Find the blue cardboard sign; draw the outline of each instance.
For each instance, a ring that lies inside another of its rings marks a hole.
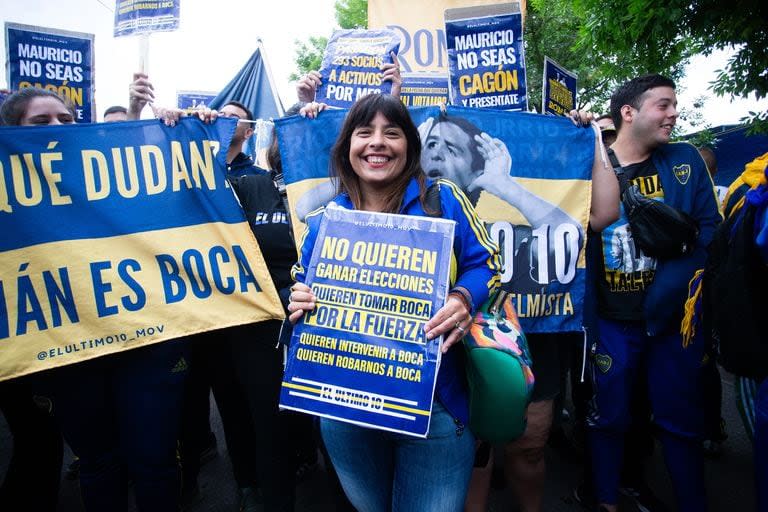
[[[368,94],[377,93],[389,94],[391,90],[391,81],[382,81],[381,68],[385,63],[392,63],[391,51],[397,54],[399,47],[399,39],[394,32],[388,29],[376,30],[335,30],[327,44],[320,71],[322,82],[316,93],[316,101],[337,107],[349,107],[359,98]]]
[[[408,107],[417,107],[448,104],[448,76],[434,73],[423,73],[417,74],[413,74],[402,74],[402,80],[400,98],[403,103]]]
[[[306,281],[317,297],[317,306],[294,327],[280,399],[280,406],[361,425],[422,437],[427,435],[440,355],[440,339],[426,340],[424,325],[445,302],[455,223],[449,220],[348,210],[330,205],[325,211],[311,258]]]
[[[567,116],[570,111],[576,108],[577,82],[577,75],[566,69],[550,58],[545,56],[542,91],[542,112],[547,114]]]
[[[479,7],[446,10],[446,35],[450,82],[450,99],[452,105],[466,107],[518,111],[528,111],[526,76],[521,12],[510,12],[503,14],[470,16],[472,10],[483,10]]]
[[[76,122],[95,122],[94,95],[94,34],[79,33],[43,27],[6,23],[5,27],[7,59],[8,83],[12,91],[30,87],[35,87],[52,91],[74,106]]]
[[[180,0],[116,0],[115,17],[114,37],[118,37],[139,34],[164,31],[172,31],[178,29],[180,20]]]
[[[184,110],[191,110],[208,107],[213,99],[219,94],[215,92],[193,91],[177,91],[177,108]]]

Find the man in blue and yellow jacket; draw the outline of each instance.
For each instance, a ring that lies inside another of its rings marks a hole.
[[[686,212],[697,221],[700,232],[695,249],[683,256],[662,260],[645,255],[633,240],[631,227],[623,210],[619,220],[599,232],[591,232],[588,242],[588,273],[596,305],[590,330],[594,341],[592,371],[594,394],[588,419],[596,492],[601,511],[616,511],[624,434],[630,422],[629,401],[635,385],[647,385],[654,421],[658,429],[680,511],[706,511],[701,444],[703,417],[699,387],[704,343],[694,343],[684,348],[679,330],[689,283],[696,270],[704,266],[707,247],[721,218],[708,171],[695,147],[686,143],[668,143],[678,115],[674,81],[659,75],[648,75],[633,79],[619,87],[611,98],[610,112],[618,133],[612,148],[629,180],[644,195]]]

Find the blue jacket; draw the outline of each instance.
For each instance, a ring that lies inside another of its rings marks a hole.
[[[687,142],[664,144],[652,152],[652,161],[658,171],[664,193],[664,202],[691,215],[698,222],[700,233],[694,251],[684,257],[658,261],[653,281],[647,290],[644,305],[644,313],[648,334],[655,335],[671,328],[678,328],[683,314],[684,304],[688,294],[688,285],[696,270],[704,267],[707,254],[706,249],[712,240],[715,230],[721,219],[712,181],[705,164],[695,147]]]
[[[451,268],[451,278],[453,286],[462,287],[471,294],[473,309],[484,303],[490,294],[499,286],[501,263],[497,245],[493,242],[483,224],[477,216],[468,198],[452,182],[440,180],[440,193],[443,217],[456,221]],[[468,411],[466,382],[461,359],[461,347],[457,344],[442,356],[436,384],[436,396],[452,415],[466,425],[468,421]],[[308,266],[319,228],[324,207],[310,213],[306,218],[307,227],[301,241],[300,259],[292,271],[295,280],[303,282],[306,276],[305,270]],[[419,187],[415,179],[408,184],[399,214],[427,216],[418,199]],[[342,194],[333,199],[336,204],[344,208],[353,209],[349,195]]]
[[[269,171],[263,169],[255,164],[251,157],[241,152],[227,165],[227,175],[231,178],[236,178],[248,175],[254,175],[269,174]]]

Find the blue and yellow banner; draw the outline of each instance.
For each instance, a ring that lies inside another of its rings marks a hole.
[[[147,33],[163,31],[172,31],[178,29],[180,20],[180,0],[116,0],[114,35],[116,37]]]
[[[95,122],[94,99],[94,35],[44,27],[32,26],[5,22],[8,80],[9,88],[14,91],[30,87],[36,87],[54,92],[74,106],[76,122]]]
[[[131,122],[41,127],[0,127],[0,268],[0,380],[92,358],[193,333],[284,316],[279,300],[250,228],[226,179],[225,156],[236,122],[224,119],[208,125],[189,117],[172,129],[155,120]]]
[[[336,30],[329,39],[319,71],[322,77],[322,84],[316,92],[316,101],[337,107],[349,107],[360,97],[374,93],[390,94],[392,84],[390,80],[382,81],[381,68],[385,63],[392,63],[391,51],[397,54],[399,47],[399,40],[392,30],[370,30],[350,29],[348,30]]]
[[[524,332],[581,331],[585,278],[584,245],[591,198],[591,171],[594,158],[595,136],[592,129],[575,127],[569,119],[534,114],[451,107],[443,115],[435,106],[410,110],[422,138],[421,166],[429,177],[451,179],[465,191],[493,237],[500,245],[503,262],[502,284],[511,291]],[[329,111],[312,120],[296,117],[276,121],[276,128],[295,228],[300,237],[303,216],[334,197],[334,186],[328,179],[329,155],[345,116],[344,111]]]
[[[306,314],[293,330],[280,401],[282,407],[362,425],[422,437],[427,435],[440,355],[440,339],[426,340],[424,325],[446,301],[455,222],[449,220],[358,211],[329,206],[324,212],[307,272],[307,281],[317,299],[317,307]]]
[[[460,8],[447,10],[445,14],[450,83],[450,104],[458,106],[518,111],[528,111],[526,76],[521,13],[518,6],[509,3],[489,6]]]

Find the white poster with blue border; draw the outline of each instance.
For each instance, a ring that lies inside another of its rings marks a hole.
[[[305,314],[293,330],[280,399],[280,407],[374,428],[421,437],[427,436],[438,367],[442,338],[426,340],[424,325],[445,302],[455,222],[444,219],[349,210],[330,205],[325,210],[311,258],[306,281],[316,296],[316,309]]]
[[[95,122],[94,93],[94,35],[51,28],[5,22],[7,82],[13,92],[30,86],[51,91],[74,106],[76,122]]]
[[[164,31],[173,31],[179,29],[180,17],[180,0],[116,0],[114,37],[118,37]]]
[[[518,2],[485,6],[450,9],[445,11],[446,35],[450,82],[450,103],[455,106],[514,111],[528,111],[522,18]]]

